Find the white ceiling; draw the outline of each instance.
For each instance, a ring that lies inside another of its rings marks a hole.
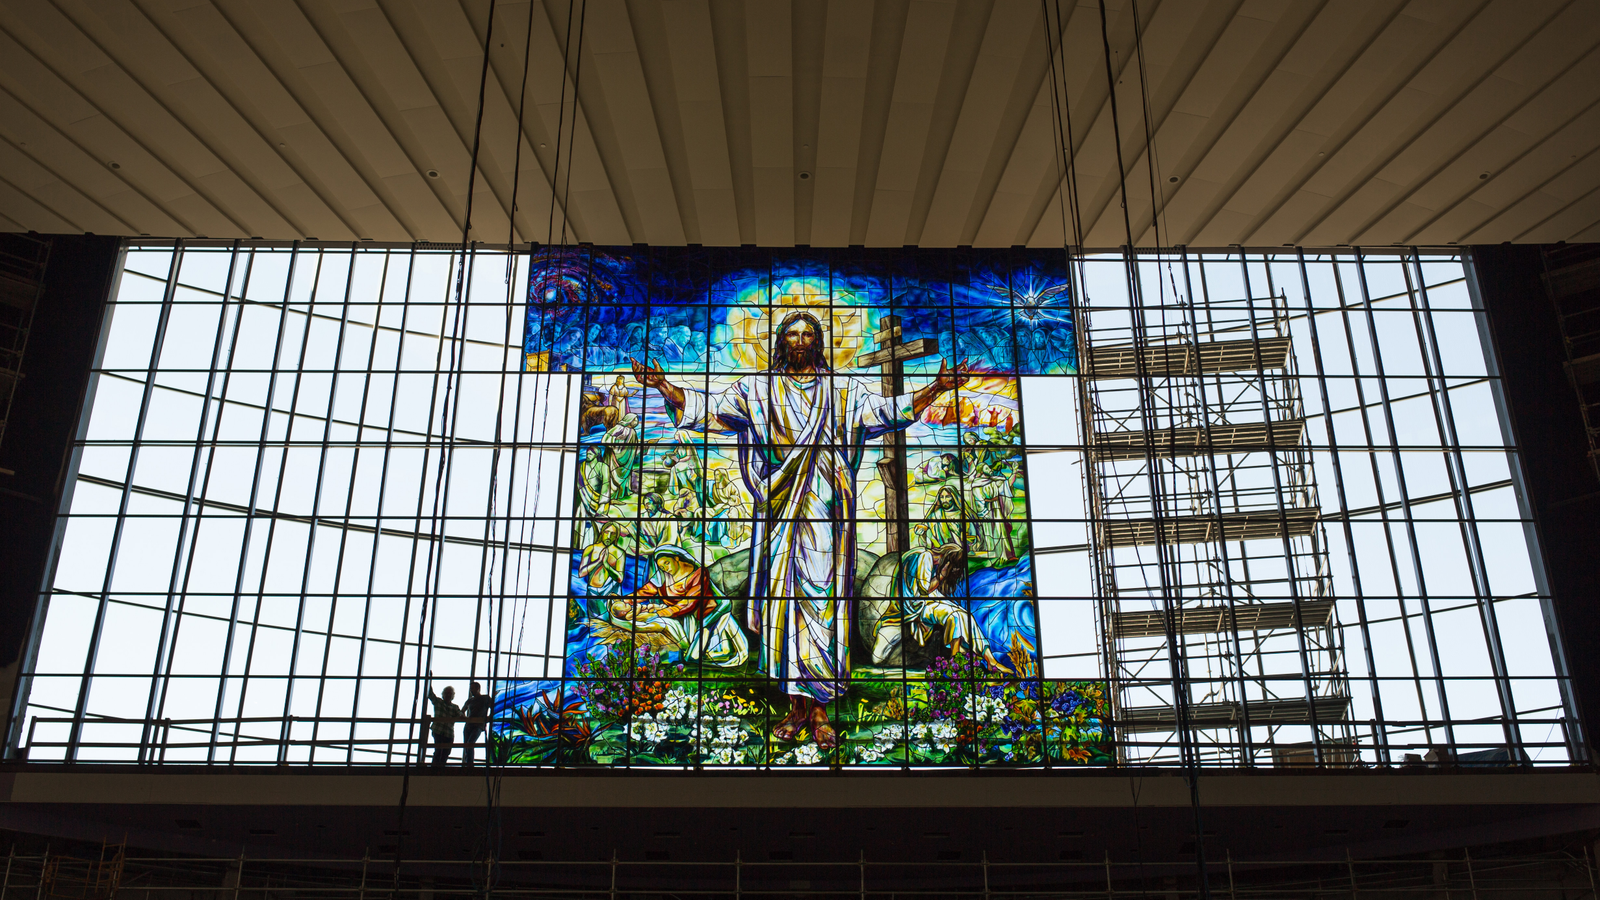
[[[565,67],[580,83],[581,110],[555,193],[568,197],[567,238],[602,244],[1060,246],[1065,229],[1041,0],[587,0],[575,0],[583,44]],[[1600,0],[1145,0],[1139,3],[1149,104],[1143,103],[1130,3],[1106,3],[1130,220],[1137,244],[1158,242],[1150,227],[1152,182],[1161,187],[1161,244],[1423,244],[1600,240]],[[489,0],[0,0],[0,229],[132,235],[453,241],[461,238]],[[522,152],[514,240],[561,239],[562,213],[551,211],[568,0],[500,1],[494,16],[472,232],[476,240],[505,242],[517,147]],[[1126,243],[1098,4],[1063,0],[1057,71],[1069,95],[1085,245]],[[525,46],[532,47],[522,137],[515,137]],[[1157,152],[1146,156],[1146,113]]]

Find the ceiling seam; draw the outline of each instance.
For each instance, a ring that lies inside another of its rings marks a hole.
[[[395,26],[395,20],[384,2],[380,0],[372,4],[389,26],[390,34],[395,34],[395,42],[405,51],[406,61],[410,62],[412,70],[416,70],[419,80],[427,86],[427,91],[445,119],[450,125],[450,130],[461,150],[461,155],[468,160],[467,167],[472,167],[472,146],[467,139],[467,129],[462,126],[451,113],[450,106],[446,106],[442,91],[419,61],[417,52],[406,40],[405,30]],[[466,209],[467,197],[462,197],[462,206],[461,215],[457,215],[446,198],[453,200],[454,195],[443,178],[429,178],[429,190],[443,207],[452,224],[459,231],[466,220]],[[468,16],[458,3],[442,3],[434,8],[443,8],[443,6],[453,6],[467,23],[467,27],[478,41],[478,46],[483,46],[483,35],[478,34],[477,22],[472,21],[472,16]],[[488,170],[480,163],[477,168],[477,175],[482,178],[483,184],[494,198],[494,203],[504,210],[504,205],[498,191],[494,191],[494,180],[488,177]],[[390,133],[394,133],[395,128],[378,109],[378,104],[374,104],[353,76],[350,81],[362,98],[373,110],[373,114],[389,126]],[[400,150],[416,169],[422,170],[407,147],[399,141],[394,142],[400,146]],[[504,94],[504,87],[499,80],[499,74],[495,75],[494,82]],[[317,22],[309,16],[305,17],[312,25],[312,29],[317,29]],[[328,51],[333,54],[333,48],[323,36],[323,43],[328,46]],[[477,111],[477,104],[472,104],[471,112]],[[318,37],[322,37],[322,30],[318,29]],[[566,210],[562,207],[562,215],[566,216]],[[444,163],[434,162],[435,167]],[[294,0],[298,6],[302,0]],[[469,171],[469,181],[473,171]],[[488,53],[488,47],[482,53]],[[530,14],[533,14],[530,3]],[[334,58],[338,58],[338,54],[334,54]],[[497,0],[490,0],[491,4]]]
[[[910,209],[907,215],[904,244],[920,246],[939,186],[945,176],[945,168],[970,94],[990,28],[995,25],[997,3],[990,2],[981,26],[968,31],[961,27],[959,10],[976,8],[970,5],[958,6],[957,18],[952,24],[951,39],[945,50],[945,65],[941,67],[940,87],[936,94],[920,161],[917,181],[913,189]],[[958,59],[962,67],[953,82],[946,82],[952,75],[951,62]],[[963,58],[959,56],[958,43],[963,35],[970,34]],[[947,95],[945,83],[952,84]]]
[[[46,212],[72,227],[73,231],[87,233],[85,229],[71,218],[63,214],[52,206],[44,202],[30,192],[22,188],[13,182],[3,174],[0,174],[0,183],[10,188],[37,205]]]
[[[1096,133],[1097,128],[1112,128],[1109,113],[1113,85],[1104,85],[1103,68],[1097,64],[1089,64],[1084,100],[1098,99],[1094,116],[1086,118],[1087,125],[1081,131],[1082,137],[1070,151],[1072,156],[1078,157]],[[1034,202],[1038,209],[1020,234],[1035,235],[1052,209],[1057,208],[1056,196],[1066,187],[1066,171],[1053,162],[1043,172],[1040,188],[1041,193],[1048,192],[1042,203],[1036,195]],[[1098,224],[1119,192],[1121,182],[1114,177],[1105,179],[1105,184],[1096,192],[1104,198],[1091,197],[1086,204],[1082,204],[1082,233],[1086,238]],[[1133,32],[1131,26],[1127,31],[1127,47],[1117,46],[1112,48],[1120,67],[1117,72],[1117,82],[1124,80],[1129,66],[1134,64],[1133,54],[1125,51],[1133,44]],[[1158,2],[1147,6],[1141,29],[1147,32],[1148,26],[1164,5]],[[1161,115],[1160,122],[1164,123],[1167,115],[1182,95],[1181,89],[1176,93],[1167,113]],[[1066,85],[1067,75],[1063,67],[1061,77],[1064,94],[1071,90]],[[1129,156],[1129,172],[1122,175],[1125,179],[1140,157]],[[1210,54],[1200,54],[1195,69],[1189,73],[1190,77]],[[1225,28],[1232,15],[1223,20],[1219,33]],[[1117,169],[1114,157],[1109,163],[1112,173]],[[1117,30],[1116,25],[1125,19],[1119,18],[1117,24],[1111,24],[1108,30]],[[1235,0],[1234,7],[1235,11],[1244,0]],[[1096,97],[1102,88],[1105,92],[1104,97]],[[1159,122],[1152,134],[1159,134]],[[1112,140],[1120,139],[1120,135],[1113,134]],[[1064,25],[1062,35],[1063,42],[1066,34]],[[1060,151],[1056,150],[1053,155],[1059,155]]]
[[[526,142],[528,155],[550,195],[563,221],[573,234],[577,233],[576,225],[569,218],[566,201],[558,197],[550,174],[546,172],[537,150],[538,144],[528,130],[535,127],[539,119],[536,108],[533,115],[524,115],[530,89],[529,76],[526,71],[530,65],[533,52],[531,30],[534,13],[534,1],[530,0],[528,7],[530,22],[524,30],[526,45],[524,49],[524,72],[519,79],[518,114],[522,121],[520,129],[513,125],[519,142]],[[515,216],[522,206],[517,195],[518,191],[514,190],[510,198],[512,206],[508,216],[516,233],[526,243],[532,244],[538,225],[537,221],[529,215],[530,227],[525,230],[516,224]],[[506,95],[508,104],[512,95],[509,89],[502,85],[502,90]],[[496,69],[495,80],[500,83],[501,79]],[[538,202],[531,207],[537,212]],[[547,204],[546,217],[548,222],[549,209]]]
[[[112,63],[118,73],[181,127],[186,134],[216,160],[224,165],[224,169],[254,194],[261,203],[286,223],[292,224],[280,211],[237,173],[224,156],[202,137],[163,99],[150,90],[141,79],[137,78],[110,49],[93,36],[55,0],[49,0],[51,7],[77,30],[82,39],[91,44]],[[197,196],[201,196],[241,234],[248,234],[252,229],[245,227],[236,214],[218,200],[201,192],[198,186],[184,179]],[[88,96],[79,90],[80,95],[103,116],[131,136],[127,129],[110,117],[99,103],[89,100]],[[66,84],[71,84],[35,53],[37,59]],[[167,166],[176,175],[178,171]]]
[[[396,201],[380,176],[375,181],[362,172],[354,157],[313,114],[303,97],[296,95],[288,81],[274,72],[281,88],[290,97],[306,116],[307,121],[313,124],[373,195],[383,206],[390,216],[406,233],[409,238],[417,240],[421,230],[410,215],[403,215],[404,207],[396,210]],[[308,27],[339,67],[354,91],[368,107],[376,119],[383,122],[390,130],[390,138],[419,174],[422,169],[400,141],[394,138],[394,126],[384,118],[361,85],[350,73],[349,67],[340,56],[314,18],[308,14],[299,0],[292,1]],[[240,39],[252,48],[264,68],[272,72],[272,66],[237,26],[234,20],[218,5],[218,10],[224,19],[240,35]],[[352,233],[359,237],[361,229],[352,228]],[[336,213],[350,227],[349,219]],[[382,15],[382,7],[376,7]]]
[[[389,24],[391,31],[435,103],[450,126],[449,133],[455,137],[462,155],[470,158],[470,149],[459,125],[442,99],[440,90],[425,67],[421,65],[414,49],[407,41],[404,31],[394,25],[394,20],[383,0],[376,0],[374,5]],[[450,201],[454,200],[455,196],[442,179],[429,178],[430,189],[444,208],[456,230],[462,230],[465,212],[464,207],[459,216]]]
[[[792,170],[796,174],[791,182],[793,211],[791,228],[794,243],[816,244],[816,187],[821,174],[817,162],[820,142],[829,12],[829,3],[807,3],[803,1],[790,6],[791,55],[790,126]],[[797,177],[803,172],[809,175],[804,180]]]
[[[646,232],[636,205],[624,204],[624,199],[633,200],[632,182],[627,176],[626,162],[609,163],[603,138],[608,137],[615,143],[614,133],[597,130],[597,123],[602,129],[610,123],[609,107],[604,101],[604,90],[594,73],[595,67],[593,43],[585,39],[582,28],[572,40],[570,68],[563,70],[563,98],[569,81],[573,86],[569,121],[571,150],[568,163],[568,183],[581,143],[578,137],[580,127],[588,133],[588,145],[607,187],[629,242],[633,243]],[[548,11],[543,21],[556,45],[561,45],[564,39],[555,27],[553,3],[542,4]],[[574,77],[581,67],[590,69],[591,77],[581,81]],[[578,22],[583,23],[590,0],[581,0],[584,6],[578,12]],[[587,85],[590,101],[586,103],[580,92]],[[571,204],[569,187],[564,203]],[[587,64],[580,60],[586,53],[588,57]],[[569,6],[581,1],[568,0]],[[626,187],[626,191],[619,190],[619,184]]]
[[[619,2],[602,2],[588,22],[589,38],[585,43],[593,78],[600,82],[598,102],[605,115],[606,135],[627,174],[629,194],[637,211],[645,242],[655,245],[675,245],[687,241],[686,220],[693,218],[692,192],[683,192],[668,157],[656,95],[652,90],[629,5]],[[625,34],[632,52],[608,48],[608,35],[620,41]],[[670,199],[660,195],[662,177]],[[642,96],[636,96],[631,87],[643,87]],[[631,107],[641,102],[644,108],[636,113]]]
[[[1569,233],[1568,237],[1562,240],[1565,242],[1578,237],[1598,225],[1600,225],[1600,218],[1596,218],[1578,229]],[[1600,187],[1588,193],[1583,199],[1600,194]]]
[[[9,137],[4,137],[5,143],[22,156],[52,176],[61,184],[69,190],[81,197],[91,205],[99,209],[110,218],[118,222],[131,232],[138,233],[137,227],[86,192],[36,156],[20,146]],[[21,100],[13,97],[19,104],[27,108]],[[11,92],[0,85],[0,90],[5,90],[9,96]]]
[[[1299,244],[1348,201],[1383,168],[1416,142],[1426,130],[1457,105],[1472,89],[1485,80],[1513,54],[1532,40],[1557,16],[1571,6],[1575,0],[1569,1],[1555,10],[1523,39],[1510,48],[1450,100],[1449,105],[1440,110],[1414,130],[1409,138],[1402,137],[1403,143],[1374,162],[1369,162],[1353,180],[1357,187],[1347,186],[1338,196],[1331,197],[1321,212],[1314,214],[1294,238],[1294,243]],[[1486,3],[1471,17],[1462,21],[1425,59],[1421,60],[1380,106],[1374,109],[1373,117],[1389,106],[1397,94],[1411,84],[1425,68],[1447,48],[1452,41],[1489,7]],[[1361,129],[1352,130],[1352,136]]]
[[[238,118],[267,148],[269,152],[277,155],[290,170],[294,172],[318,200],[337,218],[349,228],[349,223],[284,154],[278,153],[274,142],[270,140],[256,128],[255,124],[205,71],[141,5],[145,0],[129,0],[128,5],[138,12],[152,28],[164,38],[173,52],[180,56],[205,81],[207,86],[232,110]],[[306,232],[306,225],[267,198],[268,191],[248,180],[242,172],[250,171],[230,165],[230,169],[287,223],[293,227],[303,236]],[[249,42],[219,5],[214,8],[248,47]],[[218,158],[227,162],[219,153]],[[264,58],[261,63],[266,67]]]
[[[961,118],[989,29],[995,18],[995,2],[989,2],[981,26],[968,30],[961,27],[962,13],[976,8],[976,4],[971,0],[958,5],[944,53],[939,85],[935,93],[918,165],[917,178],[912,190],[904,233],[904,245],[920,245],[927,222]],[[952,72],[952,63],[960,61],[959,74]]]
[[[1045,44],[1044,33],[1046,26],[1042,12],[1035,20],[1042,23],[1037,30],[1030,28],[1021,56],[1018,75],[1011,84],[1005,108],[1010,110],[1014,104],[1020,106],[1020,115],[1016,116],[1013,127],[1006,128],[1005,111],[973,190],[973,195],[958,233],[958,245],[971,245],[975,243],[1012,159],[1036,109],[1041,108],[1040,99],[1045,93],[1044,79],[1047,73],[1049,44]],[[1036,65],[1040,71],[1039,78],[1028,78],[1027,69]],[[1039,51],[1040,60],[1034,61],[1034,49]]]
[[[1042,15],[1040,32],[1044,59],[1039,65],[1039,75],[1028,112],[1006,151],[1004,164],[1000,167],[998,177],[987,187],[984,207],[965,243],[975,243],[996,211],[995,203],[1001,194],[1000,188],[1016,166],[1019,179],[1026,177],[1025,164],[1016,158],[1024,148],[1022,140],[1035,116],[1049,117],[1052,130],[1045,140],[1050,148],[1051,164],[1042,167],[1026,206],[1018,215],[1018,223],[1006,241],[1007,245],[1025,243],[1037,230],[1046,210],[1052,206],[1058,192],[1067,184],[1067,175],[1058,162],[1062,150],[1056,129],[1056,107],[1065,91],[1065,43],[1067,30],[1079,7],[1070,3],[1064,13],[1056,2],[1056,12],[1060,15],[1053,44],[1044,38],[1049,16]],[[1030,209],[1037,203],[1043,203],[1039,214],[1030,216]],[[1052,173],[1057,175],[1055,190],[1048,187]],[[1037,198],[1048,189],[1049,195],[1042,201]],[[1066,243],[1068,237],[1064,230],[1062,244]],[[995,229],[1002,228],[997,221]],[[1052,64],[1055,74],[1052,79]]]
[[[1543,227],[1559,216],[1591,197],[1600,196],[1600,186],[1596,186],[1557,210],[1548,215],[1532,226],[1515,235],[1510,241],[1515,242]],[[1589,223],[1571,234],[1580,234],[1595,223]],[[1591,152],[1590,157],[1596,154]]]
[[[1457,242],[1473,235],[1504,214],[1513,210],[1516,205],[1538,194],[1554,181],[1580,164],[1591,154],[1586,155],[1570,161],[1552,172],[1511,204],[1490,211],[1475,223],[1458,233]],[[1597,98],[1552,132],[1552,136],[1565,128],[1600,104],[1600,97]],[[1477,191],[1473,191],[1455,202],[1450,209],[1441,213],[1440,218],[1470,200]],[[1541,145],[1536,144],[1517,156],[1519,160],[1539,149]],[[1491,178],[1486,184],[1492,184],[1495,179]],[[1431,226],[1434,221],[1430,221],[1425,227]]]
[[[1600,51],[1600,42],[1591,47],[1564,69],[1527,96],[1519,105],[1500,117],[1491,128],[1486,129],[1442,165],[1428,175],[1427,182],[1437,177],[1447,166],[1479,146],[1497,129],[1533,100],[1550,90],[1554,82]],[[1530,136],[1529,144],[1498,168],[1502,174],[1537,150],[1549,140],[1600,104],[1599,95],[1538,137]],[[1475,185],[1439,210],[1405,235],[1400,243],[1411,244],[1416,236],[1439,219],[1457,208],[1493,180],[1493,176],[1488,181]],[[1523,198],[1531,195],[1548,182],[1548,178],[1523,194]],[[1367,229],[1376,225],[1375,221],[1367,224]],[[1384,214],[1401,205],[1397,203]]]
[[[695,197],[695,223],[698,242],[704,245],[736,245],[741,242],[733,179],[712,19],[708,2],[694,2],[664,5],[659,8],[663,29],[665,66],[671,73],[673,94],[676,100],[674,138]],[[691,111],[698,108],[705,117],[704,127],[697,129]]]
[[[390,138],[412,168],[419,175],[443,163],[429,160],[430,165],[419,160],[418,153],[424,151],[427,140],[402,116],[398,125],[383,112],[383,104],[376,103],[353,72],[350,65],[340,58],[332,43],[310,15],[305,15],[306,20],[323,42],[331,57],[339,61],[347,79],[377,120],[383,123],[390,133]],[[445,106],[435,85],[424,70],[396,24],[394,18],[381,2],[375,2],[369,7],[382,19],[383,27],[401,51],[405,63],[427,91],[440,115],[449,126],[446,131],[456,139],[454,149],[464,156],[470,156],[470,149],[466,144],[456,123]],[[442,214],[454,230],[460,230],[462,223],[450,204],[455,198],[443,179],[426,178],[421,182],[437,207],[425,213]],[[373,68],[372,77],[382,85],[386,77]],[[417,235],[429,229],[419,221]],[[401,139],[401,135],[409,136],[410,143]],[[540,162],[541,176],[545,176]]]
[[[1170,220],[1165,213],[1180,191],[1189,184],[1189,175],[1202,164],[1261,94],[1282,61],[1301,39],[1326,5],[1326,0],[1319,0],[1314,4],[1297,4],[1291,7],[1305,13],[1294,33],[1284,36],[1281,51],[1263,68],[1257,81],[1241,97],[1220,125],[1213,130],[1203,148],[1191,145],[1165,174],[1179,176],[1178,189],[1168,194],[1160,183],[1152,183],[1151,177],[1134,178],[1135,183],[1151,191],[1150,223],[1141,222],[1136,239],[1141,242],[1157,228],[1155,224],[1159,219],[1161,229],[1167,230],[1168,246],[1185,242],[1172,240]],[[1159,153],[1156,146],[1163,128],[1184,97],[1193,78],[1212,56],[1209,51],[1198,57],[1184,79],[1172,88],[1166,103],[1151,101],[1157,108],[1149,132],[1136,131],[1136,137],[1142,133],[1144,143],[1137,156],[1130,156],[1128,178],[1143,163],[1147,167],[1160,168]],[[1148,69],[1137,68],[1137,42],[1133,60],[1143,93],[1139,99],[1142,106],[1146,96],[1159,97],[1143,80]],[[1228,25],[1243,6],[1242,2],[1234,5],[1232,12],[1212,35],[1211,46],[1227,32]],[[1239,83],[1237,78],[1222,94],[1225,99]],[[1104,209],[1108,210],[1112,194],[1108,184]],[[1267,36],[1269,40],[1281,25],[1281,19]],[[1196,141],[1204,139],[1207,129],[1202,129],[1196,137]],[[1254,56],[1259,57],[1266,44],[1265,40]],[[1143,34],[1148,35],[1150,28],[1148,24],[1142,26]],[[1247,66],[1241,75],[1249,74]],[[1149,21],[1154,22],[1155,11]],[[1161,244],[1157,233],[1156,244]]]
[[[646,48],[649,44],[640,33],[639,19],[633,4],[624,4],[623,8],[646,93],[646,100],[679,217],[681,230],[686,243],[703,243],[697,199],[695,195],[693,174],[688,165],[688,151],[684,144],[676,79],[671,66],[671,50],[662,21],[662,52],[667,58],[663,67],[658,60],[647,61]],[[664,16],[664,10],[651,6],[657,16]]]
[[[1226,181],[1212,199],[1191,219],[1184,240],[1177,243],[1188,243],[1204,232],[1244,187],[1260,165],[1271,159],[1313,111],[1332,86],[1337,85],[1405,9],[1401,3],[1395,3],[1368,34],[1316,88],[1310,102],[1294,111],[1291,122],[1279,124],[1279,132],[1270,146],[1263,147]],[[1320,16],[1328,8],[1325,3],[1320,6],[1316,14],[1308,18],[1304,27],[1287,46],[1285,57],[1314,25]],[[1172,200],[1189,185],[1189,176],[1206,160],[1203,154],[1193,166],[1182,172],[1173,171],[1181,177],[1178,189],[1174,194]],[[1250,233],[1257,231],[1277,210],[1278,206],[1270,206],[1250,227]],[[1207,147],[1206,156],[1212,151],[1225,132]],[[1281,56],[1273,70],[1283,61]]]
[[[189,189],[190,194],[193,194],[208,205],[215,213],[228,221],[243,235],[246,230],[223,208],[219,207],[218,203],[199,189],[187,176],[172,165],[140,139],[135,136],[116,119],[110,115],[96,102],[71,82],[65,78],[48,62],[17,37],[10,29],[6,29],[5,24],[0,24],[0,34],[4,34],[31,56],[34,60],[63,86],[73,93],[83,102],[83,106],[90,107],[103,119],[119,131],[127,141],[137,147],[160,167],[165,168],[166,172]],[[166,207],[165,203],[158,203],[158,208],[162,208],[165,213],[179,223],[194,231],[193,227],[183,221],[182,216],[176,215]],[[98,155],[90,153],[90,159],[99,159]],[[9,90],[5,93],[13,93],[14,92]],[[44,122],[51,122],[47,118]],[[50,127],[55,127],[53,122]]]
[[[749,70],[743,5],[732,3],[713,3],[709,5],[713,47],[717,62],[718,85],[724,118],[724,129],[741,244],[753,245],[757,239],[752,145],[749,109]]]
[[[1500,210],[1463,235],[1463,239],[1470,238],[1495,221],[1515,211],[1518,204],[1533,199],[1547,187],[1563,175],[1579,167],[1592,158],[1600,158],[1600,147],[1597,147],[1552,175],[1544,181],[1534,190],[1527,193],[1515,203]],[[1541,218],[1509,239],[1514,242],[1542,226],[1588,197],[1596,194],[1600,187],[1596,187]]]
[[[1314,162],[1312,168],[1286,184],[1252,221],[1246,236],[1257,232],[1305,187],[1307,183],[1356,135],[1389,105],[1395,96],[1440,52],[1488,6],[1490,0],[1479,0],[1478,8],[1458,24],[1455,29],[1443,38],[1427,58],[1418,62],[1411,71],[1390,88],[1386,96],[1341,135],[1333,135],[1323,145],[1326,149],[1320,162]],[[1404,6],[1398,6],[1395,13],[1360,51],[1352,56],[1337,78],[1327,86],[1318,102],[1331,90],[1335,89],[1376,41],[1380,40],[1404,10]],[[1317,103],[1313,103],[1300,120],[1315,110]],[[1302,231],[1293,242],[1297,244],[1306,232]]]
[[[41,125],[55,134],[64,142],[83,153],[86,159],[96,166],[102,165],[97,156],[70,135],[64,132],[53,123],[41,115],[25,100],[4,84],[0,84],[0,89],[18,105],[32,114]],[[183,228],[193,231],[193,226],[171,210],[167,209],[137,186],[129,182],[113,169],[111,176],[130,193],[143,199],[154,212],[167,217]],[[138,226],[130,224],[130,230],[137,231]]]
[[[893,98],[909,9],[909,0],[878,0],[874,7],[865,82],[862,93],[862,111],[857,144],[847,243],[851,245],[864,245],[871,214]]]
[[[1253,82],[1239,95],[1232,109],[1224,111],[1218,125],[1212,125],[1218,117],[1208,117],[1208,125],[1196,139],[1203,139],[1209,131],[1209,140],[1202,146],[1192,145],[1169,172],[1180,177],[1178,190],[1159,199],[1152,197],[1153,217],[1163,212],[1190,182],[1189,176],[1203,164],[1235,127],[1268,85],[1281,64],[1315,22],[1326,5],[1326,0],[1320,0],[1315,4],[1297,4],[1290,7],[1304,14],[1290,33],[1278,35],[1284,21],[1280,19],[1252,54],[1252,64],[1266,57]],[[1173,239],[1169,229],[1168,236],[1170,245],[1185,245],[1202,232],[1227,201],[1214,198],[1209,209],[1204,207],[1189,224],[1184,239]],[[1161,128],[1187,92],[1187,84],[1176,95],[1155,126],[1154,136],[1159,137]],[[1224,97],[1232,93],[1251,73],[1248,65],[1224,91]],[[1227,32],[1226,23],[1216,34],[1206,60],[1210,59],[1215,49],[1215,40]],[[1151,230],[1150,224],[1142,223],[1137,237],[1142,240]],[[1130,174],[1149,149],[1145,147],[1130,165]],[[1274,37],[1281,40],[1275,50],[1270,42]],[[1234,175],[1242,185],[1247,176]],[[1195,73],[1204,65],[1203,61],[1194,68]],[[1147,185],[1149,179],[1139,179]],[[1106,209],[1111,198],[1108,193]]]
[[[496,181],[505,181],[505,172],[503,164],[495,177],[491,177],[490,171],[480,160],[479,173],[495,200],[519,235],[532,234],[531,230],[525,231],[516,225],[513,209],[516,205],[516,198],[503,199],[501,192],[502,186],[509,195],[511,185],[507,184],[497,186]],[[490,70],[493,76],[491,80],[507,105],[508,110],[516,110],[516,105],[513,101],[515,93],[507,85],[502,77],[498,67],[494,66],[490,49],[485,50],[490,56]],[[525,117],[523,127],[520,132],[513,123],[510,129],[517,134],[518,142],[527,141],[528,151],[537,161],[538,157],[533,141],[526,135],[527,121]],[[479,35],[478,24],[462,5],[456,5],[456,9],[460,12],[475,36]],[[575,235],[576,229],[567,217],[567,203],[557,199],[556,208]],[[502,159],[501,153],[490,148],[490,158],[498,161]],[[546,184],[554,196],[555,187],[547,177]],[[533,1],[529,2],[529,15],[533,16]],[[539,165],[540,175],[544,177],[543,165]],[[480,44],[484,40],[480,35]],[[531,40],[529,50],[531,53]]]

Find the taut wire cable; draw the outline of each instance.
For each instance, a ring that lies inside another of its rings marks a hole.
[[[427,682],[423,669],[426,664],[423,650],[429,609],[438,602],[439,571],[436,562],[442,564],[438,545],[442,537],[442,497],[445,491],[448,463],[452,455],[454,414],[453,402],[461,359],[460,342],[464,327],[466,284],[471,266],[470,233],[489,65],[489,49],[492,38],[496,1],[490,0],[484,40],[479,92],[469,166],[469,175],[463,220],[460,262],[455,285],[454,311],[449,334],[444,340],[450,347],[450,359],[440,417],[440,453],[434,481],[432,519],[432,531],[424,580],[424,595],[419,616],[417,642],[419,687]],[[394,886],[398,888],[405,836],[404,822],[409,790],[410,766],[404,772],[397,816]],[[413,698],[412,720],[416,719],[422,697],[419,691]],[[431,662],[431,646],[425,658]]]

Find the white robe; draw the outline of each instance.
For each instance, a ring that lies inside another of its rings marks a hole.
[[[807,382],[779,373],[763,373],[744,377],[716,394],[685,389],[685,406],[677,416],[678,428],[738,436],[741,473],[754,501],[754,526],[750,546],[748,626],[760,636],[760,664],[767,675],[779,682],[781,691],[827,701],[842,693],[847,678],[851,603],[854,594],[856,481],[866,441],[909,426],[915,421],[911,394],[884,398],[861,378],[823,373]]]

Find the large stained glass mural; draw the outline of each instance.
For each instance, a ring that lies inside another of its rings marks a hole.
[[[576,471],[563,679],[497,684],[492,752],[503,762],[569,765],[1066,765],[1110,762],[1105,684],[1042,679],[1018,376],[1075,373],[1077,358],[1069,279],[1058,253],[794,251],[566,248],[536,252],[531,273],[524,340],[526,370],[582,381],[573,437]]]

